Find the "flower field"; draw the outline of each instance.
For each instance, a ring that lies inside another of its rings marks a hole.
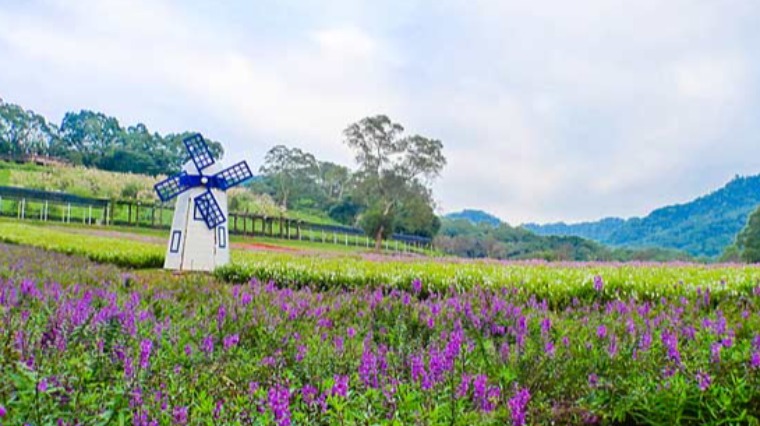
[[[259,257],[261,263],[270,264],[268,280],[249,257],[237,259],[242,271],[255,271],[252,279],[242,273],[229,283],[208,275],[174,275],[157,270],[129,271],[72,256],[27,247],[0,245],[0,424],[114,424],[395,425],[650,424],[757,424],[760,413],[760,286],[756,267],[680,265],[569,265],[383,261],[364,258]],[[367,279],[326,285],[317,281],[334,268],[336,274],[355,277],[363,267]],[[469,281],[450,281],[456,271],[473,276]]]

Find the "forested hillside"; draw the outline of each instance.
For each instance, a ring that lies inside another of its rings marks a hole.
[[[737,234],[747,222],[749,215],[760,203],[760,175],[748,177],[736,177],[722,188],[688,203],[669,206],[658,209],[643,218],[622,219],[610,218],[599,221],[574,224],[559,223],[546,225],[528,224],[526,228],[541,235],[572,235],[591,239],[609,245],[629,247],[663,247],[681,250],[697,256],[718,256],[733,242]]]
[[[459,219],[443,218],[441,230],[436,239],[436,247],[450,254],[464,257],[479,258],[564,260],[569,261],[623,261],[640,260],[652,261],[691,260],[690,256],[685,253],[674,250],[656,248],[640,249],[629,249],[623,248],[611,249],[599,243],[575,236],[546,236],[538,235],[522,227],[514,227],[501,222],[497,225],[483,222],[475,223],[467,219]]]
[[[97,112],[87,110],[66,113],[60,124],[56,124],[31,110],[27,110],[18,105],[3,102],[0,98],[0,155],[8,160],[21,160],[31,155],[48,156],[65,160],[73,165],[78,165],[111,171],[137,173],[153,176],[178,172],[187,157],[181,139],[194,132],[189,131],[164,135],[150,131],[142,122],[124,127],[116,118]],[[222,157],[224,151],[218,141],[206,140],[217,159]]]

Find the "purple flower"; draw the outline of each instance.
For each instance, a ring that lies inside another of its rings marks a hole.
[[[140,368],[144,370],[149,368],[150,364],[150,358],[153,344],[152,340],[148,339],[141,340],[140,349],[140,353],[139,362]]]
[[[708,374],[701,371],[699,371],[696,375],[696,379],[698,383],[699,388],[702,392],[708,389],[711,383],[711,379],[709,375]]]
[[[201,351],[209,355],[213,354],[214,348],[213,335],[209,335],[202,340],[201,345]]]
[[[598,379],[599,381],[597,374],[593,373],[588,376],[588,382],[590,387],[596,387],[598,384]]]
[[[43,393],[44,393],[47,391],[48,387],[47,379],[43,378],[37,385],[37,388],[38,392]]]
[[[661,337],[662,342],[666,349],[668,358],[673,361],[680,366],[681,358],[680,353],[678,347],[678,339],[675,333],[671,333],[667,331],[663,331]]]
[[[288,388],[279,384],[277,384],[268,390],[268,405],[274,416],[278,426],[291,426],[291,416],[289,404],[290,404],[290,392]]]
[[[7,414],[7,412],[4,406],[2,405],[0,405],[0,418],[2,418],[6,416]]]
[[[721,352],[723,345],[719,342],[715,342],[711,344],[711,362],[714,363],[719,363],[721,359]]]
[[[756,351],[752,354],[750,362],[750,366],[752,369],[756,369],[760,368],[760,351]]]
[[[355,337],[356,333],[356,330],[352,327],[348,327],[347,331],[347,335],[350,339],[351,338]]]
[[[509,399],[508,404],[510,411],[510,415],[513,426],[525,426],[526,409],[531,397],[529,390],[526,388],[517,388],[517,391],[512,398]]]
[[[174,408],[172,413],[174,424],[183,425],[187,424],[188,418],[188,408],[183,406],[179,406]]]
[[[312,385],[306,383],[301,390],[301,393],[303,401],[306,405],[312,405],[315,401],[316,397],[319,393],[318,389]]]
[[[253,297],[251,294],[247,293],[243,293],[241,300],[242,305],[245,306],[251,303],[253,299]]]
[[[551,319],[547,317],[541,320],[541,329],[542,335],[548,335],[550,331],[552,326]]]
[[[249,382],[249,389],[248,391],[251,396],[255,394],[255,392],[259,389],[259,385],[258,382]]]
[[[608,356],[611,358],[615,358],[618,352],[617,338],[615,334],[610,335],[610,340],[609,345],[607,350],[608,352]]]
[[[555,347],[554,343],[550,340],[547,340],[545,344],[544,352],[546,353],[549,358],[553,358],[555,353]]]
[[[227,351],[236,346],[239,342],[239,335],[237,334],[234,334],[224,337],[223,342],[223,347],[225,351]]]
[[[415,294],[419,294],[421,292],[422,288],[422,284],[420,279],[418,278],[412,281],[412,289]]]
[[[483,375],[476,375],[473,381],[473,398],[483,412],[489,412],[494,409],[500,396],[500,389],[496,386],[488,386],[487,381],[487,376]]]
[[[462,398],[466,396],[469,390],[470,382],[472,381],[472,377],[464,372],[462,375],[461,381],[457,389],[456,395],[458,398]]]
[[[607,329],[606,326],[602,324],[598,326],[596,334],[598,338],[602,339],[606,337],[607,333]]]
[[[214,419],[218,419],[219,418],[221,414],[221,410],[223,409],[223,402],[222,400],[218,400],[215,405],[215,408],[213,414]]]
[[[349,376],[345,375],[334,375],[334,384],[330,392],[332,396],[346,397],[349,387]]]
[[[224,323],[226,316],[226,310],[224,305],[220,305],[218,309],[217,316],[217,325],[219,329],[221,329]]]
[[[602,277],[598,275],[594,277],[593,281],[593,285],[594,289],[598,292],[602,292],[604,287],[604,283]]]

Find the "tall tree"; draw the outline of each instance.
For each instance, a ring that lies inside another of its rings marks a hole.
[[[283,145],[276,145],[268,151],[265,156],[264,163],[260,168],[260,172],[263,173],[271,179],[276,182],[276,198],[283,207],[287,207],[291,195],[308,183],[314,183],[312,178],[317,170],[317,161],[313,155],[298,148],[290,148]]]
[[[740,258],[744,261],[750,263],[756,263],[760,262],[760,206],[749,217],[746,225],[737,236],[736,243],[740,253]]]
[[[115,148],[124,146],[125,132],[116,118],[107,116],[102,113],[83,110],[78,113],[66,113],[60,127],[61,136],[67,149],[67,155],[70,160],[88,166],[99,167],[109,151]]]
[[[54,126],[50,126],[43,117],[31,111],[25,110],[18,105],[5,103],[0,99],[0,153],[14,159],[21,159],[30,154],[47,155],[52,141],[55,136]]]
[[[359,166],[357,191],[364,197],[368,208],[362,215],[360,223],[369,234],[374,235],[376,250],[380,249],[383,238],[394,232],[397,225],[396,215],[404,206],[425,199],[432,205],[429,188],[433,179],[437,177],[447,162],[442,152],[443,146],[441,141],[417,135],[402,138],[403,126],[392,121],[385,114],[365,118],[344,130],[345,142],[354,152],[356,161]]]

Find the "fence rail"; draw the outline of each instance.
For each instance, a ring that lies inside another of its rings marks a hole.
[[[173,207],[162,203],[145,203],[134,200],[110,200],[84,197],[71,194],[12,187],[0,186],[0,216],[15,217],[20,220],[28,219],[101,226],[129,226],[162,229],[170,229],[173,217]],[[255,236],[325,243],[342,244],[347,246],[374,247],[374,241],[360,228],[315,223],[279,216],[269,216],[239,212],[229,212],[228,217],[228,230],[232,235]],[[432,239],[424,237],[400,234],[395,234],[382,243],[384,249],[405,252],[432,248]]]

